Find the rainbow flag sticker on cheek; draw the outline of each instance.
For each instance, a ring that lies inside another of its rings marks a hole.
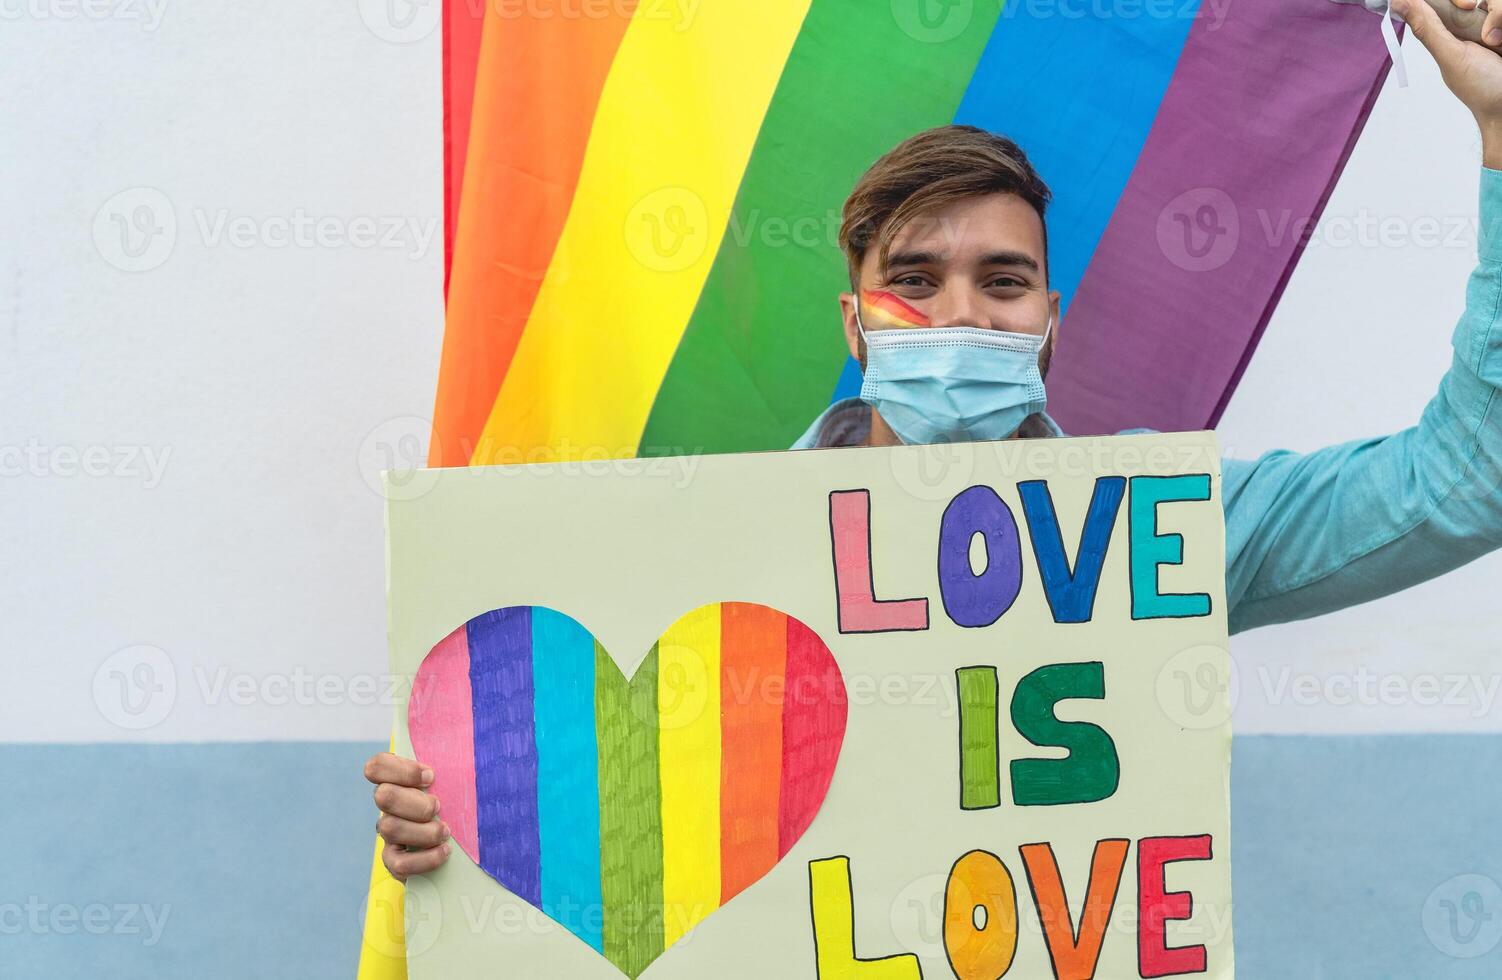
[[[830,786],[846,727],[847,691],[833,655],[812,628],[776,609],[746,602],[717,602],[688,612],[664,631],[629,681],[588,630],[568,615],[540,606],[509,606],[474,617],[437,644],[419,667],[408,709],[414,755],[436,773],[432,788],[457,846],[500,884],[559,923],[633,979],[709,914],[772,870],[809,828]]]
[[[885,291],[863,290],[862,295],[865,307],[872,314],[870,326],[874,326],[879,329],[908,329],[931,326],[931,320],[924,314],[893,293]]]

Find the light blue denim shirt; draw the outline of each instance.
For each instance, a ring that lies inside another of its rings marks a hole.
[[[1222,496],[1226,522],[1227,574],[1230,632],[1311,617],[1378,598],[1434,578],[1502,545],[1502,419],[1498,396],[1502,368],[1502,171],[1481,169],[1478,264],[1468,281],[1465,310],[1453,334],[1454,362],[1416,425],[1390,436],[1353,441],[1303,454],[1276,449],[1253,461],[1224,459]],[[793,449],[859,444],[869,426],[869,412],[858,399],[847,399],[828,408],[794,445]],[[1062,434],[1047,416],[1033,416],[1035,435]]]

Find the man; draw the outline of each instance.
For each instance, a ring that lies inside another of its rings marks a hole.
[[[793,448],[1047,437],[1062,434],[1046,413],[1045,376],[1059,335],[1059,294],[1048,288],[1044,216],[1049,192],[1015,143],[968,127],[941,127],[905,140],[864,174],[846,205],[840,240],[850,264],[852,291],[840,297],[847,343],[865,373],[862,397],[837,403],[820,416]],[[1393,0],[1393,6],[1438,61],[1447,84],[1475,115],[1483,140],[1479,264],[1468,285],[1466,309],[1454,335],[1454,363],[1417,426],[1392,436],[1331,447],[1305,455],[1274,451],[1253,462],[1226,460],[1222,493],[1227,525],[1227,593],[1232,631],[1317,615],[1399,591],[1462,565],[1502,544],[1502,355],[1502,61],[1495,51],[1454,37],[1424,0]],[[384,864],[398,878],[432,871],[451,853],[438,801],[424,791],[433,774],[419,763],[382,752],[365,766],[379,805]],[[1484,34],[1493,47],[1502,46],[1502,9],[1488,13]],[[1453,0],[1457,7],[1474,8],[1476,0]]]

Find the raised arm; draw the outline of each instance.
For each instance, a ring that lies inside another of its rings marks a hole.
[[[1227,586],[1232,631],[1314,616],[1381,597],[1438,576],[1502,545],[1502,294],[1502,60],[1481,46],[1454,38],[1424,2],[1393,2],[1440,64],[1448,84],[1476,116],[1483,136],[1478,261],[1467,288],[1465,310],[1453,334],[1453,363],[1417,425],[1389,437],[1351,442],[1301,455],[1279,450],[1252,462],[1227,461],[1223,489],[1227,518]]]

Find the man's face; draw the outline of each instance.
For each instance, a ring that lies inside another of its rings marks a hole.
[[[1043,223],[1035,210],[1019,196],[1001,193],[963,200],[913,220],[893,238],[887,267],[879,268],[879,249],[868,248],[860,272],[860,288],[867,297],[860,313],[867,331],[914,326],[952,327],[964,326],[1035,335],[1043,335],[1052,316],[1055,326],[1048,346],[1040,356],[1046,368],[1058,335],[1059,294],[1048,290]],[[846,337],[850,352],[865,366],[865,352],[857,330],[853,292],[840,294]]]

